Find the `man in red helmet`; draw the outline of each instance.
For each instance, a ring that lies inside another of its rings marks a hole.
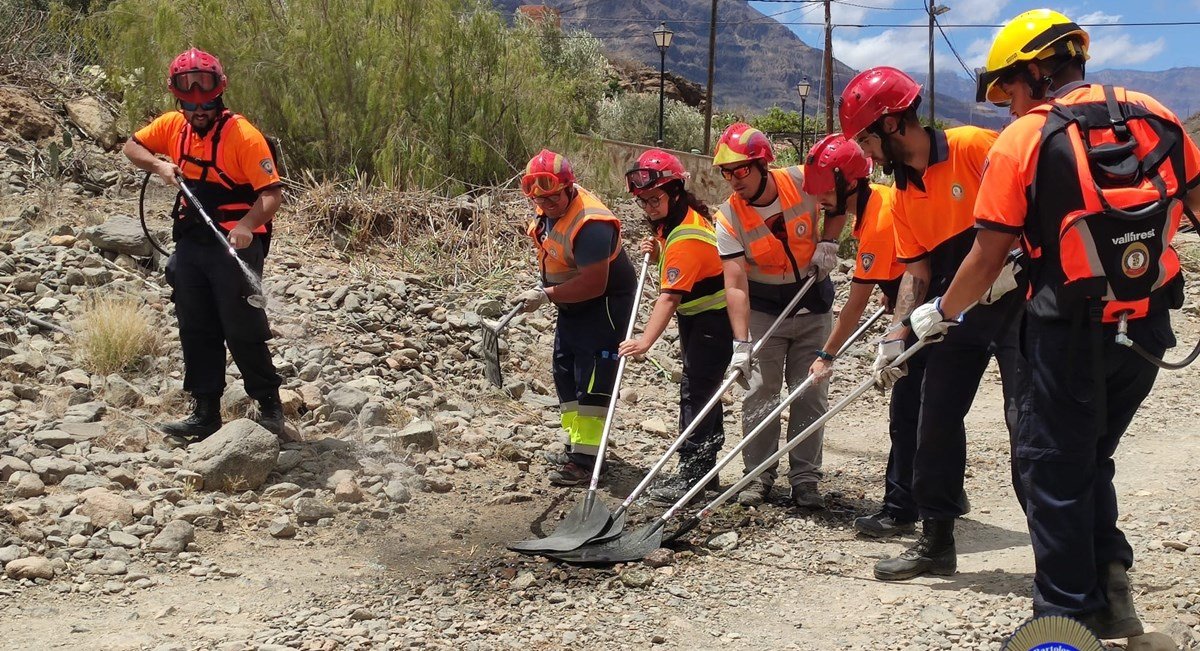
[[[895,200],[895,188],[869,182],[871,163],[859,146],[839,133],[828,136],[811,149],[805,162],[803,191],[815,198],[824,209],[832,214],[848,213],[854,216],[853,234],[858,242],[855,268],[849,295],[836,320],[833,329],[810,368],[810,373],[822,381],[832,376],[836,353],[856,328],[875,288],[881,290],[886,306],[894,307],[905,265],[896,258],[892,206]],[[913,531],[917,515],[911,489],[924,357],[920,353],[908,362],[909,375],[898,380],[891,389],[889,434],[891,443],[887,466],[883,507],[877,514],[856,518],[854,528],[863,535],[882,538]]]
[[[916,114],[922,88],[905,73],[890,67],[876,67],[860,73],[844,88],[839,109],[841,123],[847,137],[855,139],[866,154],[895,175],[897,192],[893,210],[897,257],[906,267],[894,310],[897,329],[880,346],[875,366],[877,382],[888,387],[906,372],[891,364],[914,339],[901,321],[925,300],[942,295],[975,239],[972,211],[988,151],[998,134],[971,125],[949,129],[922,128]],[[991,356],[995,355],[1001,371],[1005,400],[1005,420],[1014,432],[1022,370],[1015,332],[1022,298],[1012,266],[956,329],[926,355],[912,484],[912,491],[923,533],[915,544],[898,557],[877,562],[874,575],[880,580],[906,580],[925,573],[952,574],[957,570],[953,520],[966,512],[963,487],[966,459],[965,418]]]
[[[622,246],[620,222],[595,195],[575,183],[575,177],[567,158],[544,149],[530,160],[520,180],[522,192],[531,200],[537,213],[527,229],[537,251],[541,283],[513,299],[528,313],[550,302],[558,308],[553,357],[553,374],[561,409],[561,422],[571,441],[568,453],[547,457],[558,466],[549,476],[554,485],[571,486],[587,483],[594,467],[619,361],[618,347],[625,332],[637,287],[636,272]]]
[[[689,175],[676,157],[658,148],[645,151],[626,174],[627,186],[648,217],[654,235],[641,242],[641,252],[650,254],[661,270],[660,281],[661,292],[642,335],[620,343],[620,355],[644,355],[668,327],[672,314],[677,314],[683,371],[680,387],[680,431],[687,429],[720,386],[731,356],[732,333],[725,308],[723,266],[716,250],[716,238],[706,205],[684,186]],[[723,410],[718,401],[679,449],[679,471],[648,493],[653,501],[675,503],[713,467],[724,441]]]
[[[830,310],[835,292],[828,276],[837,263],[838,238],[847,217],[827,214],[819,225],[819,206],[813,197],[803,192],[804,172],[800,166],[770,170],[767,165],[774,160],[771,144],[762,132],[744,123],[734,123],[720,136],[713,159],[734,192],[715,214],[718,251],[723,261],[727,306],[734,337],[732,367],[741,369],[743,386],[748,389],[743,406],[743,430],[747,434],[757,426],[762,416],[777,406],[785,375],[789,388],[804,382],[819,347],[826,341],[831,325]],[[820,430],[790,451],[788,479],[793,503],[802,508],[823,509],[820,488],[823,434]],[[828,383],[823,381],[790,404],[787,436],[789,441],[827,411]],[[743,461],[748,472],[778,451],[780,427],[778,419],[743,449]],[[751,340],[762,336],[808,279],[814,273],[819,280],[760,350],[757,360],[750,360]],[[778,472],[774,466],[747,485],[738,497],[739,504],[760,505],[770,492]]]
[[[269,243],[272,218],[282,202],[282,187],[269,146],[260,132],[245,118],[226,109],[222,98],[227,81],[218,58],[194,47],[179,55],[171,64],[167,83],[179,106],[136,132],[124,146],[124,153],[138,168],[155,174],[173,186],[181,175],[240,257],[260,278]],[[184,389],[194,396],[194,412],[184,420],[160,424],[159,429],[177,443],[197,442],[221,428],[220,399],[225,387],[226,347],[241,371],[247,394],[259,402],[259,422],[276,434],[283,433],[284,421],[279,395],[280,380],[266,342],[272,338],[264,309],[251,306],[245,298],[255,291],[212,232],[204,225],[194,207],[179,197],[172,215],[175,250],[168,265],[184,358]]]

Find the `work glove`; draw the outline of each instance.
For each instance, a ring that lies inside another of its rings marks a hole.
[[[903,353],[906,347],[904,340],[886,340],[879,343],[876,360],[873,365],[873,373],[876,386],[882,389],[890,389],[897,380],[907,375],[907,369],[905,364],[893,367],[892,363]]]
[[[535,287],[522,293],[512,300],[512,304],[523,304],[520,311],[523,313],[533,312],[543,305],[549,302],[549,297],[541,287]]]
[[[749,390],[749,384],[753,369],[751,354],[754,345],[749,341],[735,340],[733,342],[733,353],[729,367],[731,371],[735,370],[740,371],[737,377],[737,383],[744,389]]]
[[[1016,261],[1009,261],[1002,269],[1000,273],[989,289],[984,294],[979,303],[983,305],[988,305],[997,301],[1004,295],[1018,287],[1018,283],[1016,275],[1018,269]]]
[[[914,310],[909,318],[912,330],[919,340],[925,341],[930,343],[940,341],[950,328],[963,322],[961,314],[955,319],[947,319],[941,309],[941,297],[937,297],[933,302],[921,305]]]
[[[835,241],[822,241],[817,244],[811,259],[812,264],[816,269],[818,280],[824,280],[838,264],[838,243]]]

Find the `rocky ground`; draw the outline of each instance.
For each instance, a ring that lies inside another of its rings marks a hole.
[[[970,417],[970,494],[974,509],[959,527],[960,569],[956,576],[889,585],[872,579],[871,564],[909,541],[865,541],[852,534],[851,519],[877,509],[886,454],[886,399],[873,391],[830,424],[826,447],[828,509],[814,516],[774,503],[757,510],[727,505],[668,555],[614,568],[576,568],[506,552],[504,543],[549,531],[582,495],[548,486],[542,451],[561,449],[549,365],[553,320],[549,310],[516,319],[504,336],[506,384],[501,390],[484,381],[478,347],[480,322],[502,313],[501,297],[534,281],[529,257],[514,237],[501,236],[494,248],[413,258],[419,238],[368,250],[340,251],[310,228],[304,214],[286,213],[269,260],[265,283],[291,433],[279,442],[242,416],[253,414],[233,367],[223,407],[231,424],[211,440],[187,450],[167,448],[149,424],[186,408],[174,318],[157,260],[135,222],[137,178],[116,154],[102,105],[86,118],[56,95],[2,87],[0,113],[33,116],[0,133],[0,614],[0,649],[492,649],[496,648],[995,649],[1029,615],[1032,563],[1024,522],[1007,481],[1007,438],[1000,418],[998,377],[990,372]],[[1128,648],[1200,648],[1200,429],[1195,368],[1163,375],[1117,455],[1123,526],[1139,554],[1133,577],[1143,618],[1158,633],[1128,642]],[[675,435],[677,345],[672,333],[651,352],[666,370],[645,363],[632,366],[617,417],[614,467],[602,495],[614,507]],[[161,345],[128,370],[105,375],[87,371],[75,347],[82,316],[95,296],[132,296],[163,335]],[[498,215],[502,233],[516,232],[521,202],[487,197],[445,204],[456,228]],[[864,345],[841,369],[835,396],[864,375],[869,356]],[[1200,338],[1194,293],[1176,328],[1185,344]],[[152,184],[150,226],[161,233],[170,194]],[[741,416],[733,399],[725,419],[732,446]],[[741,471],[737,461],[723,474],[727,484]],[[658,514],[643,503],[634,520]]]

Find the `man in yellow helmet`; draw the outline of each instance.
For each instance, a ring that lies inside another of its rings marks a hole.
[[[1089,35],[1059,12],[1043,9],[1019,14],[1000,31],[979,74],[978,100],[1008,106],[1017,119],[1003,132],[990,151],[974,211],[978,233],[972,248],[940,302],[920,306],[911,317],[914,333],[925,340],[946,332],[994,281],[1019,237],[1029,257],[1031,289],[1022,325],[1022,349],[1030,370],[1013,452],[1035,555],[1034,614],[1075,616],[1103,639],[1142,635],[1126,572],[1133,562],[1133,551],[1117,524],[1113,453],[1158,373],[1153,359],[1175,344],[1168,311],[1183,301],[1178,258],[1169,244],[1185,212],[1200,211],[1200,152],[1172,113],[1146,94],[1084,82]]]

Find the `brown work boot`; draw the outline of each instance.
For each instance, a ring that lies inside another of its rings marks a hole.
[[[769,494],[770,488],[758,482],[751,482],[740,491],[737,496],[737,500],[740,505],[750,507],[756,507],[761,505]]]
[[[577,486],[589,484],[592,473],[592,468],[587,468],[570,461],[564,464],[549,473],[549,479],[551,484],[557,486]]]
[[[1144,628],[1137,615],[1125,566],[1119,561],[1114,561],[1098,568],[1100,583],[1104,587],[1107,604],[1105,608],[1079,617],[1078,619],[1087,626],[1101,639],[1115,639],[1139,636],[1144,634]]]
[[[816,483],[806,483],[797,485],[792,488],[791,499],[796,507],[814,510],[823,510],[825,506],[823,497],[819,491]]]

